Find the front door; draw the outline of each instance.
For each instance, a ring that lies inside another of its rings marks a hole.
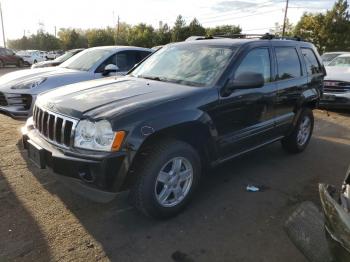
[[[235,155],[255,147],[273,139],[273,134],[271,131],[274,127],[274,98],[276,94],[276,86],[274,82],[271,82],[271,50],[269,46],[252,49],[246,53],[233,75],[233,78],[242,73],[253,72],[263,74],[265,81],[264,86],[259,88],[245,89],[236,89],[229,95],[221,98],[220,104],[214,113],[214,120],[218,131],[219,139],[219,148],[221,152],[221,158],[228,158]]]

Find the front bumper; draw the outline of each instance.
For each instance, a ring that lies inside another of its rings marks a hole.
[[[327,108],[344,109],[350,109],[350,94],[349,92],[341,93],[327,93],[329,92],[325,93],[324,92],[323,96],[320,101],[320,106],[323,107]]]
[[[57,179],[61,181],[75,192],[85,197],[97,202],[107,202],[112,200],[120,191],[124,190],[124,183],[129,167],[127,152],[118,152],[114,153],[104,152],[93,152],[89,151],[81,152],[73,152],[53,145],[47,141],[38,133],[36,129],[31,129],[25,126],[22,130],[23,135],[22,140],[25,149],[28,149],[29,143],[41,149],[44,164],[41,168],[49,168],[55,174]]]
[[[320,196],[325,217],[325,224],[326,234],[329,245],[331,252],[336,260],[335,261],[344,262],[350,261],[350,226],[349,199],[347,195],[343,192],[339,192],[333,187],[329,185],[320,184],[319,187]],[[343,191],[348,185],[344,184]]]

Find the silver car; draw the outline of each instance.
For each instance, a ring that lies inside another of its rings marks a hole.
[[[350,54],[345,54],[337,57],[330,62],[326,67],[327,75],[324,80],[324,92],[323,97],[321,100],[321,104],[323,107],[332,108],[350,109]]]
[[[32,109],[35,101],[38,94],[56,88],[73,83],[90,80],[113,75],[113,74],[124,75],[136,64],[152,53],[151,49],[135,47],[117,46],[110,46],[106,47],[100,47],[90,48],[83,51],[56,67],[23,70],[10,73],[0,77],[0,112],[15,118],[26,118],[32,114]]]

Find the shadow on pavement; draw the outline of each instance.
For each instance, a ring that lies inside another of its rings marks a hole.
[[[286,261],[285,257],[293,257],[293,261],[305,261],[301,254],[295,249],[286,236],[282,227],[292,208],[297,204],[306,200],[318,201],[317,184],[321,182],[339,185],[349,164],[350,145],[325,139],[324,136],[339,136],[349,132],[349,128],[332,123],[337,132],[328,134],[321,129],[311,141],[309,146],[303,154],[291,155],[284,152],[277,143],[241,157],[209,171],[203,179],[197,195],[187,210],[175,218],[167,221],[155,221],[143,216],[127,205],[125,195],[108,204],[96,204],[76,195],[61,185],[49,184],[44,187],[52,194],[57,195],[77,218],[83,226],[102,246],[107,257],[113,261],[172,261],[174,254],[180,254],[178,261]],[[248,183],[264,188],[264,192],[254,193],[246,192],[245,188]],[[39,169],[29,164],[28,167],[39,182],[43,177],[38,175]],[[319,126],[328,125],[327,121],[317,119]],[[27,160],[27,155],[22,156]]]
[[[16,195],[16,194],[9,185],[2,171],[0,169],[0,248],[0,261],[50,261],[50,252],[45,237],[41,231],[40,228],[35,219],[27,210],[25,206],[21,202]]]

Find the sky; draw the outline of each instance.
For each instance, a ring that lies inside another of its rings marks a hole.
[[[177,16],[181,14],[189,24],[195,16],[204,27],[226,24],[240,25],[244,33],[266,33],[276,22],[283,23],[285,0],[212,0],[112,0],[0,0],[3,12],[6,39],[13,39],[34,33],[40,28],[49,33],[54,34],[56,26],[58,32],[59,28],[102,28],[115,25],[119,14],[120,21],[132,24],[143,22],[158,27],[160,21],[172,26]],[[289,0],[288,19],[295,24],[304,12],[324,12],[333,6],[335,0]],[[0,43],[4,42],[1,34],[0,34]]]

